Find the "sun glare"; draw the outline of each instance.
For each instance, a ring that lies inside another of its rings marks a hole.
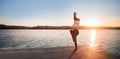
[[[96,30],[91,30],[91,36],[90,43],[90,47],[93,47],[97,45],[95,42],[96,36]]]
[[[89,26],[99,26],[100,24],[100,22],[98,18],[90,18],[86,21],[86,25]]]

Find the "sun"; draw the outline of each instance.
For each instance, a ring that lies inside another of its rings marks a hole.
[[[100,26],[100,22],[98,18],[92,17],[93,18],[88,18],[86,21],[86,25],[89,26]]]

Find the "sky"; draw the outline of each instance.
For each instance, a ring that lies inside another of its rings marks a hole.
[[[40,25],[60,26],[65,26],[74,24],[73,23],[73,13],[74,11],[78,13],[77,14],[78,18],[80,18],[80,25],[83,26],[87,26],[93,24],[93,25],[102,26],[119,26],[120,28],[120,0],[0,0],[0,24],[13,25],[33,26]]]

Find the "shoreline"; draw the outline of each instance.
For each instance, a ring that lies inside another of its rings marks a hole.
[[[97,50],[93,48],[91,48],[87,46],[79,46],[77,51],[74,51],[74,47],[61,47],[47,48],[40,48],[26,49],[17,49],[5,50],[1,49],[3,50],[0,50],[0,59],[119,59],[120,57],[120,56],[112,55],[114,54],[109,53],[99,50]]]

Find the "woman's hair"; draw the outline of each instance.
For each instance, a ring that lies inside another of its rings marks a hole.
[[[80,21],[80,19],[76,17],[77,13],[76,12],[72,13],[74,14],[74,21]]]
[[[74,15],[77,15],[76,11],[75,13],[74,11]]]

